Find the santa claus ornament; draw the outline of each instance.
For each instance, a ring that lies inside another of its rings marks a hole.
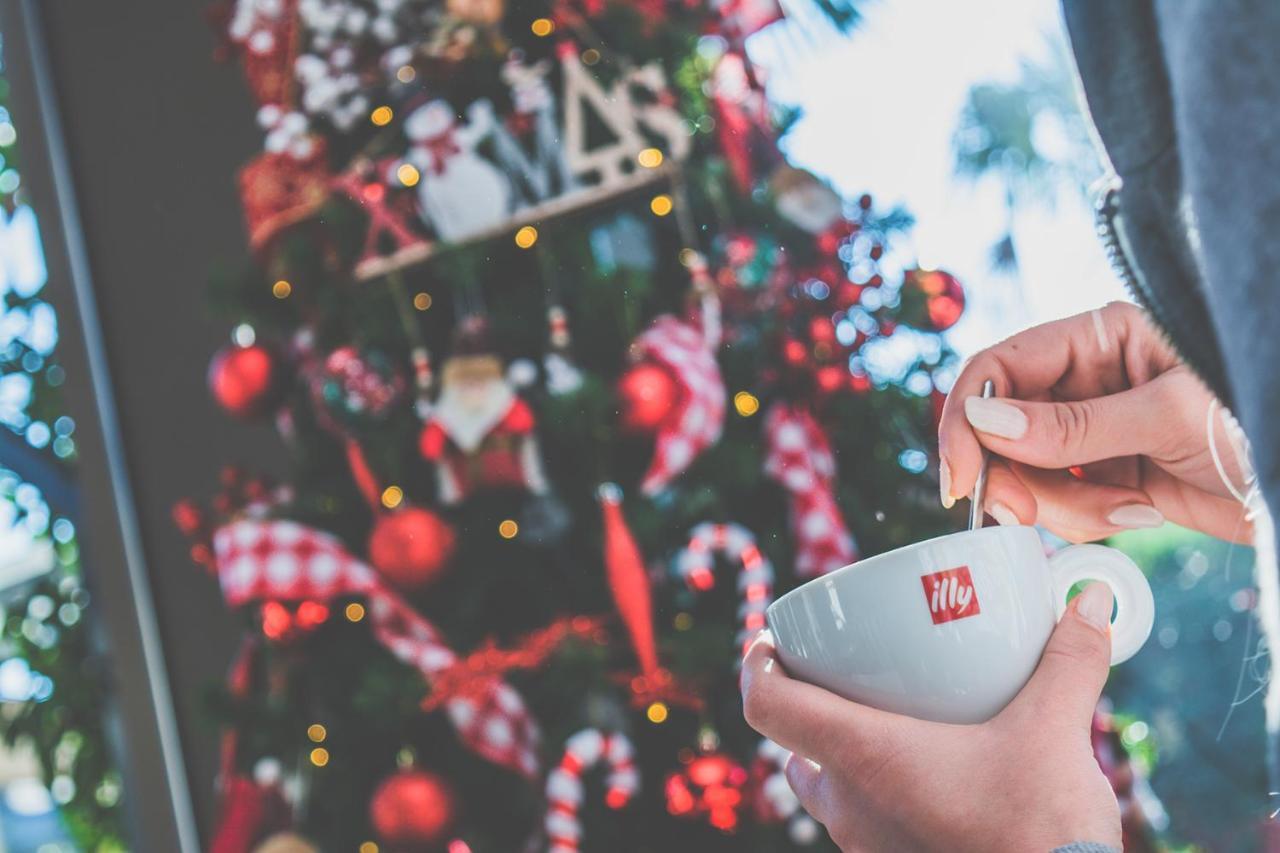
[[[508,488],[522,489],[540,496],[548,491],[535,433],[535,419],[532,409],[515,393],[505,373],[502,361],[489,343],[486,325],[480,317],[463,321],[453,352],[441,368],[441,393],[420,434],[421,455],[436,466],[439,497],[444,504],[456,504],[480,490]]]

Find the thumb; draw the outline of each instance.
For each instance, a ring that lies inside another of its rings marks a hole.
[[[1089,725],[1109,672],[1111,651],[1110,634],[1113,595],[1107,583],[1095,582],[1085,588],[1070,604],[1049,640],[1035,673],[1010,708],[1030,712],[1040,720],[1054,720],[1071,725]]]

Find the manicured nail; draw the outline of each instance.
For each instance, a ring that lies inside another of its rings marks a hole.
[[[1094,582],[1085,587],[1076,600],[1076,610],[1080,617],[1093,626],[1106,631],[1110,627],[1113,604],[1113,597],[1110,587],[1104,582]]]
[[[942,506],[949,510],[955,503],[955,499],[951,493],[951,474],[949,465],[945,459],[940,460],[939,474],[940,494]]]
[[[1160,527],[1165,520],[1162,514],[1152,506],[1141,504],[1132,504],[1119,507],[1111,511],[1106,518],[1110,523],[1119,527],[1130,528],[1151,528]]]
[[[1001,526],[1016,526],[1021,523],[1017,517],[1010,508],[1000,502],[994,502],[986,510]]]
[[[966,418],[976,430],[1007,439],[1019,439],[1027,432],[1028,420],[1025,414],[1015,406],[997,399],[985,398],[973,396],[966,399],[964,403]]]

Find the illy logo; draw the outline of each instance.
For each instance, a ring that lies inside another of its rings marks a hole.
[[[968,565],[921,576],[925,596],[934,625],[980,614],[980,608]]]

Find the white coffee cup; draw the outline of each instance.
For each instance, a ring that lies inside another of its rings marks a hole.
[[[1154,621],[1154,601],[1145,577],[1130,559],[1115,549],[1093,544],[1068,546],[1048,557],[1035,529],[1023,526],[998,526],[947,535],[865,559],[811,581],[779,598],[766,612],[778,656],[789,674],[863,704],[923,719],[952,723],[981,723],[1000,712],[1028,681],[1066,604],[1069,589],[1086,578],[1106,582],[1114,593],[1117,610],[1111,633],[1113,665],[1133,656],[1148,638]]]

